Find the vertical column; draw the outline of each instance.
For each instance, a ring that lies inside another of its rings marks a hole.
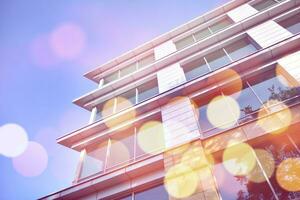
[[[97,107],[94,107],[91,112],[90,121],[89,119],[89,124],[90,124],[96,121],[97,113]]]
[[[80,156],[78,164],[76,169],[75,176],[73,183],[74,184],[75,184],[79,181],[83,165],[84,159],[86,155],[86,150],[84,149],[80,152]]]

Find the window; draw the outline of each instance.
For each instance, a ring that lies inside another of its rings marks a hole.
[[[213,52],[203,56],[203,57],[182,66],[185,73],[186,78],[188,81],[206,74],[207,73],[218,69],[232,62],[242,58],[257,51],[257,49],[250,41],[247,37],[238,40],[228,45],[221,49],[216,50]]]
[[[131,90],[130,90],[118,96],[116,102],[117,102],[116,107],[116,112],[123,110],[127,108],[131,107],[136,104],[136,91],[137,90],[133,89]]]
[[[151,55],[144,58],[138,61],[138,68],[140,69],[145,67],[149,65],[154,62],[155,58],[154,60],[154,56],[152,53]]]
[[[295,34],[299,33],[300,31],[300,13],[297,14],[287,19],[280,22],[278,23],[292,33]]]
[[[134,72],[135,70],[136,72],[136,63],[134,63],[130,65],[121,69],[120,70],[120,77],[123,77]]]
[[[216,70],[230,63],[231,62],[229,58],[225,53],[222,48],[222,50],[218,50],[205,56],[206,59],[209,65],[212,70]]]
[[[136,197],[133,199],[138,200],[169,200],[169,196],[166,190],[165,189],[164,185],[160,185],[155,187],[154,187],[138,193],[137,192],[134,196]]]
[[[199,77],[205,74],[209,73],[210,70],[209,69],[204,59],[202,58],[201,58],[194,61],[183,66],[183,68],[186,78],[188,81],[193,79],[197,77]]]
[[[119,131],[110,136],[110,146],[107,164],[107,168],[115,167],[116,166],[121,164],[125,164],[130,162],[130,160],[133,160],[134,154],[134,128],[132,127],[125,130]]]
[[[211,33],[207,28],[196,32],[195,34],[194,32],[194,36],[197,41],[201,41],[200,40],[205,38],[211,35]]]
[[[96,173],[99,173],[104,172],[106,156],[107,146],[107,141],[103,141],[105,142],[100,142],[96,145],[94,145],[86,149],[86,154],[84,158],[82,168],[80,177],[83,178],[90,176]]]
[[[117,72],[114,72],[111,74],[103,78],[104,80],[104,84],[107,84],[116,80],[119,78],[119,71],[115,71]]]
[[[103,76],[104,84],[104,85],[108,84],[123,77],[133,73],[138,69],[144,68],[145,67],[154,62],[154,54],[151,54],[127,66],[104,77]]]
[[[250,42],[248,38],[244,38],[240,40],[231,44],[223,48],[227,51],[232,60],[237,60],[244,57],[257,51],[257,50],[254,45]]]
[[[141,102],[146,100],[156,95],[157,93],[158,95],[158,88],[157,81],[155,80],[151,80],[153,81],[150,81],[142,85],[137,88],[138,94],[138,102]]]
[[[178,51],[179,50],[180,50],[194,43],[195,42],[193,36],[194,35],[190,35],[190,36],[184,38],[176,42],[175,41],[175,45]]]
[[[276,4],[278,2],[275,0],[262,0],[257,3],[251,6],[254,7],[256,10],[261,11],[270,7]]]
[[[233,22],[228,18],[226,18],[210,26],[209,27],[212,32],[215,33],[220,31],[231,25]]]

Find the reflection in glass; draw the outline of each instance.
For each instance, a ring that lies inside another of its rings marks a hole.
[[[141,102],[154,96],[157,94],[158,94],[158,88],[157,81],[155,78],[154,80],[147,82],[144,84],[143,84],[137,88],[138,90],[138,102]]]
[[[194,39],[192,35],[188,36],[176,42],[175,43],[176,49],[179,50],[180,50],[194,43]]]
[[[251,6],[254,7],[256,10],[261,11],[272,6],[277,3],[275,0],[262,0],[257,3]]]
[[[225,53],[223,50],[217,50],[205,56],[206,59],[209,65],[212,70],[216,70],[230,63],[231,62],[229,58]]]
[[[166,190],[165,189],[164,185],[160,185],[158,186],[157,186],[135,194],[135,200],[169,200],[169,196]]]
[[[210,26],[209,27],[212,32],[215,33],[223,29],[224,29],[232,24],[232,21],[230,19],[226,18]]]
[[[198,31],[195,33],[194,34],[195,39],[198,41],[207,37],[211,35],[211,33],[207,28],[199,31]]]
[[[194,61],[183,66],[183,70],[184,70],[187,81],[191,80],[197,77],[199,77],[209,72],[209,69],[205,62],[203,58],[201,58]]]
[[[135,70],[136,72],[136,63],[134,63],[130,65],[121,69],[120,72],[120,77],[123,77],[134,72]]]
[[[113,73],[109,75],[104,77],[103,80],[104,78],[104,84],[107,84],[116,80],[119,78],[119,71],[115,71],[117,72],[113,72]]]
[[[117,97],[117,103],[116,110],[118,111],[131,107],[136,104],[136,93],[135,89],[131,89],[133,90],[130,90],[122,94]]]
[[[247,38],[242,38],[244,39],[238,40],[238,41],[231,44],[223,48],[227,51],[232,60],[237,60],[242,58],[248,55],[253,53],[257,50],[250,42]]]
[[[100,173],[104,171],[106,155],[107,147],[107,142],[100,142],[96,145],[94,145],[86,149],[86,154],[83,161],[82,168],[80,176],[80,178],[84,178],[94,174],[96,173]]]
[[[280,22],[278,23],[292,33],[295,34],[299,33],[300,31],[300,13],[297,14],[287,19]]]
[[[138,69],[144,68],[145,67],[149,65],[154,62],[155,58],[154,60],[154,54],[152,54],[144,58],[142,58],[142,59],[138,61]]]

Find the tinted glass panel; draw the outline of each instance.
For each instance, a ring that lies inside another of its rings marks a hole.
[[[192,35],[188,36],[187,37],[180,40],[176,42],[175,43],[177,50],[183,49],[184,48],[194,43],[195,42]]]
[[[138,87],[138,102],[141,102],[154,96],[159,93],[158,92],[157,80],[156,79],[152,81],[150,81]]]
[[[123,109],[131,107],[134,105],[135,105],[136,99],[136,91],[137,90],[133,89],[128,91],[127,92],[122,94],[117,97],[117,111],[123,110]]]
[[[130,128],[123,131],[120,131],[111,136],[111,145],[109,150],[109,154],[107,166],[109,168],[122,164],[126,164],[127,163],[131,160],[133,159],[134,151],[134,128]]]
[[[106,153],[107,147],[107,141],[103,142],[101,142],[98,144],[93,146],[88,149],[87,148],[87,153],[85,157],[84,158],[82,167],[81,176],[79,177],[83,178],[94,174],[97,173],[103,172],[105,164]]]
[[[237,60],[242,58],[250,54],[254,53],[257,49],[252,45],[248,39],[244,38],[245,39],[238,40],[238,41],[231,44],[225,47],[224,47],[227,52],[232,59],[233,60]]]
[[[103,78],[104,80],[104,84],[107,84],[118,79],[119,78],[118,75],[119,72],[117,71]]]
[[[205,56],[206,59],[209,64],[209,65],[212,70],[216,70],[230,63],[231,62],[230,60],[223,50],[218,50]]]
[[[294,34],[296,34],[300,32],[300,13],[298,13],[298,14],[291,17],[279,23],[280,25],[284,27],[289,31]]]
[[[138,69],[143,68],[150,64],[154,62],[154,56],[152,53],[151,55],[144,58],[138,61],[138,68],[140,68]]]
[[[134,63],[126,67],[121,69],[120,72],[120,76],[123,77],[134,72],[135,70],[136,72],[136,63]]]
[[[223,29],[224,29],[232,24],[232,21],[230,19],[226,18],[210,26],[209,27],[213,33],[215,33]]]
[[[273,5],[277,3],[276,1],[272,0],[263,0],[251,6],[253,7],[257,10],[260,11],[272,6]]]
[[[135,194],[135,200],[169,200],[169,196],[163,185],[160,185],[153,188]]]
[[[298,94],[298,93],[297,89],[288,87],[288,81],[281,75],[276,75],[276,74],[275,70],[271,70],[267,72],[253,77],[249,80],[249,84],[253,86],[252,87],[254,91],[261,100],[264,104],[265,103],[270,100],[272,100],[283,101],[292,97]]]
[[[185,73],[186,78],[188,81],[200,76],[201,76],[209,72],[209,69],[205,62],[203,58],[201,58],[188,64],[183,66],[183,69]]]
[[[211,33],[207,28],[202,30],[201,30],[195,33],[194,34],[195,39],[198,41],[207,37],[211,35]]]

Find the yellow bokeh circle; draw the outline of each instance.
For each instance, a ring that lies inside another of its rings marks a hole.
[[[288,191],[295,192],[299,192],[300,190],[300,158],[289,158],[281,162],[277,168],[276,175],[276,179],[279,185],[284,189]]]

